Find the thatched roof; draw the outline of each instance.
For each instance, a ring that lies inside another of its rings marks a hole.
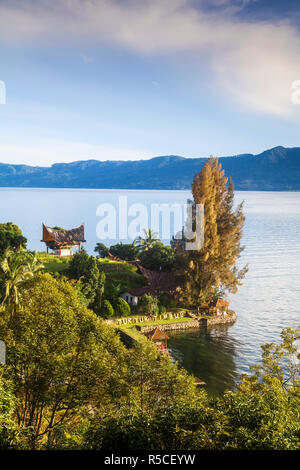
[[[54,242],[60,245],[76,245],[86,241],[84,235],[84,223],[74,229],[68,230],[63,230],[49,227],[43,224],[43,241],[47,243],[48,242]]]
[[[197,377],[194,377],[194,383],[196,386],[200,386],[201,387],[206,386],[206,382],[205,382]]]
[[[151,339],[154,341],[157,341],[168,340],[169,338],[163,331],[158,328],[156,328],[153,335]]]

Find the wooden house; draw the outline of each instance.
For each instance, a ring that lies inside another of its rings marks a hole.
[[[131,305],[137,305],[139,298],[146,294],[150,294],[156,297],[165,292],[169,292],[172,296],[175,292],[177,285],[174,275],[170,272],[158,271],[153,271],[145,268],[141,265],[139,261],[130,261],[127,263],[137,267],[139,273],[145,277],[147,281],[147,285],[139,288],[129,289],[122,294],[122,298],[127,301]]]
[[[84,223],[74,229],[68,230],[61,229],[56,227],[52,228],[43,224],[42,227],[43,234],[43,238],[41,241],[45,243],[47,248],[47,254],[50,248],[55,256],[71,256],[73,253],[72,248],[77,246],[79,251],[81,250],[81,244],[86,242],[84,235]]]

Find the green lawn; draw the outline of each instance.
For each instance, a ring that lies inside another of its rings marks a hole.
[[[187,317],[178,317],[180,318],[166,319],[162,319],[144,322],[131,323],[130,325],[143,326],[152,325],[169,324],[181,322],[188,322],[194,319]]]
[[[124,331],[124,332],[134,340],[138,342],[143,342],[147,341],[147,338],[134,327],[136,326],[130,325],[118,325],[117,329]]]

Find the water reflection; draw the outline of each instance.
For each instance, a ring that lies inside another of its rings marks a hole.
[[[238,342],[229,335],[228,330],[231,327],[224,325],[220,325],[213,328],[202,327],[199,329],[194,329],[182,331],[167,332],[170,339],[168,342],[168,348],[171,358],[188,371],[206,382],[206,390],[212,394],[219,394],[227,390],[233,390],[235,386],[238,376],[235,359],[236,357],[236,348],[238,348]]]

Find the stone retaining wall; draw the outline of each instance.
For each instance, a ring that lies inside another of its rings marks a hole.
[[[146,334],[151,332],[157,327],[163,331],[171,331],[187,329],[194,328],[198,328],[201,326],[212,326],[222,324],[230,324],[236,322],[236,313],[230,309],[226,315],[222,316],[213,316],[210,318],[201,318],[199,319],[194,317],[192,320],[187,321],[170,323],[162,324],[156,324],[141,326],[136,326],[137,329],[142,333]]]
[[[198,328],[199,326],[199,321],[197,320],[190,320],[188,321],[178,322],[162,324],[156,324],[141,326],[136,326],[136,327],[141,333],[145,334],[149,333],[154,330],[158,327],[160,330],[165,331],[170,331],[186,329],[191,328]]]
[[[126,332],[121,329],[116,329],[116,331],[120,336],[120,338],[123,344],[129,349],[133,347],[136,340],[132,337]]]
[[[235,322],[237,317],[235,312],[231,310],[229,310],[227,314],[223,316],[222,315],[218,316],[213,316],[210,318],[203,318],[199,320],[199,325],[208,326],[212,326],[222,324],[230,324]]]

